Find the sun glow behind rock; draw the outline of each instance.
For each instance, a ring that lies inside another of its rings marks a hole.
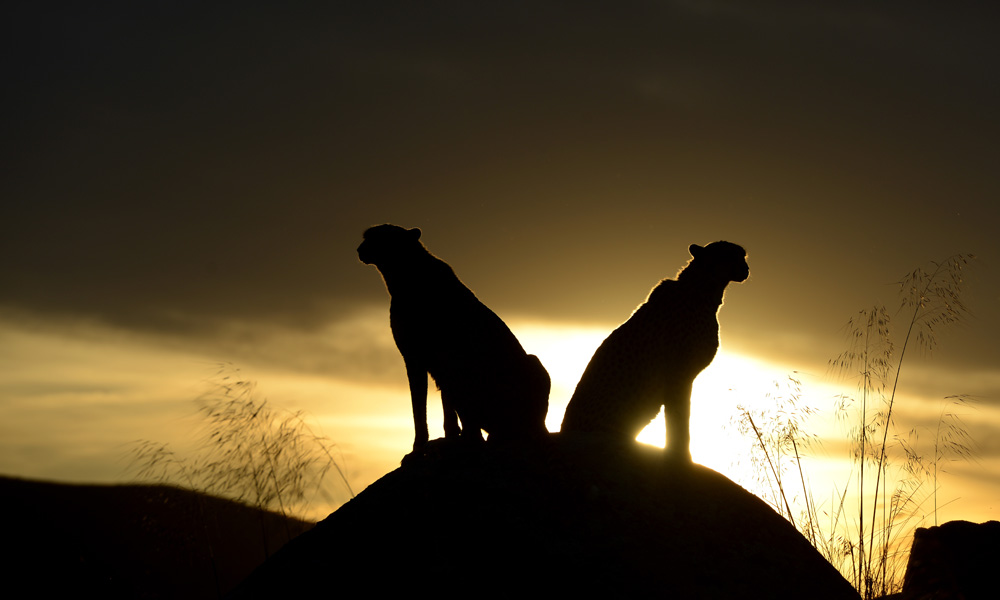
[[[512,325],[512,329],[519,339],[527,352],[537,355],[549,373],[552,382],[546,423],[548,430],[554,432],[559,431],[563,414],[576,385],[594,352],[610,331],[606,328],[580,325],[556,325],[531,322]]]

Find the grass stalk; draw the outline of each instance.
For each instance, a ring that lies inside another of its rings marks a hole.
[[[792,524],[795,525],[794,516],[783,488],[781,481],[781,477],[773,462],[759,430],[754,422],[751,414],[747,412],[746,417],[756,436],[761,449],[764,454],[772,475],[778,487],[779,495],[783,502],[785,507],[787,517]]]
[[[142,441],[136,442],[130,466],[139,480],[178,484],[187,488],[240,501],[261,509],[275,511],[287,517],[303,518],[310,500],[319,493],[332,497],[330,487],[340,487],[351,498],[354,494],[344,472],[331,452],[332,445],[324,438],[313,433],[299,413],[285,413],[273,408],[266,399],[258,401],[255,383],[242,378],[239,370],[223,364],[215,378],[209,381],[209,390],[195,400],[202,422],[198,452],[193,456],[179,457],[164,444]],[[269,553],[262,512],[260,525],[265,554]],[[332,468],[338,479],[332,483],[326,476]],[[291,533],[286,524],[285,535],[290,539]]]
[[[923,503],[931,500],[935,525],[937,521],[940,462],[949,458],[973,460],[975,445],[956,411],[944,407],[936,425],[930,458],[920,456],[915,429],[908,438],[898,435],[895,422],[903,363],[914,343],[929,351],[935,347],[937,329],[961,320],[968,311],[961,300],[962,271],[972,255],[955,255],[929,269],[916,269],[900,280],[901,312],[908,317],[896,354],[890,313],[881,304],[860,312],[846,324],[850,343],[847,349],[829,363],[840,374],[858,376],[857,400],[840,395],[835,411],[838,420],[845,416],[849,431],[851,471],[843,488],[835,486],[831,496],[827,531],[820,531],[819,511],[810,488],[800,445],[808,439],[800,427],[804,419],[795,412],[798,390],[787,401],[780,397],[773,399],[781,418],[766,419],[766,412],[754,414],[739,406],[739,429],[750,438],[761,459],[753,459],[754,465],[772,487],[772,506],[796,525],[817,549],[848,576],[865,600],[889,594],[899,589],[908,551],[904,546],[921,520],[928,515]],[[783,484],[785,468],[798,470],[803,517],[796,523],[792,502]],[[858,494],[856,509],[846,509],[849,492]],[[963,404],[969,396],[948,396],[954,404]],[[930,494],[922,490],[927,479],[934,484]]]

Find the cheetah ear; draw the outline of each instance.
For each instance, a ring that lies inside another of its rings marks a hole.
[[[692,257],[696,258],[701,252],[704,248],[696,244],[691,244],[689,247],[689,251]]]
[[[413,241],[419,240],[421,234],[421,230],[418,228],[413,228],[406,231],[411,236]]]

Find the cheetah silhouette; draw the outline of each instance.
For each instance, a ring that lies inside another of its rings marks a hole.
[[[413,450],[404,460],[423,454],[429,441],[426,410],[428,374],[433,378],[441,393],[445,438],[462,438],[470,442],[482,442],[482,429],[492,438],[513,438],[537,436],[547,433],[544,422],[547,411],[550,386],[549,375],[536,356],[527,354],[507,325],[462,283],[448,264],[431,254],[419,240],[422,231],[385,224],[372,227],[365,232],[357,254],[363,263],[375,266],[381,274],[390,295],[390,326],[395,341],[404,361],[412,402],[415,431]]]
[[[719,240],[706,246],[693,245],[689,248],[692,258],[675,280],[663,279],[650,293],[645,303],[638,307],[629,319],[610,334],[596,351],[580,380],[568,405],[561,428],[562,432],[586,432],[603,434],[629,440],[633,440],[664,406],[669,457],[691,462],[689,431],[690,397],[693,380],[713,360],[719,345],[719,329],[717,315],[728,282],[744,282],[749,275],[745,249],[735,244]]]

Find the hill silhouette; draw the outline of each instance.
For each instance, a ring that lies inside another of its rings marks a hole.
[[[537,593],[584,594],[588,597],[640,597],[644,594],[682,598],[859,598],[846,580],[788,523],[762,501],[718,473],[701,466],[665,461],[663,451],[633,443],[616,443],[585,435],[553,434],[544,440],[489,443],[479,452],[440,452],[391,472],[269,559],[231,595],[235,598],[328,597],[354,593],[411,593],[422,590],[435,597]]]
[[[162,485],[73,485],[0,477],[0,510],[5,517],[4,538],[7,556],[3,561],[6,592],[21,597],[188,599],[220,598],[290,538],[308,529],[312,524],[195,492]]]

